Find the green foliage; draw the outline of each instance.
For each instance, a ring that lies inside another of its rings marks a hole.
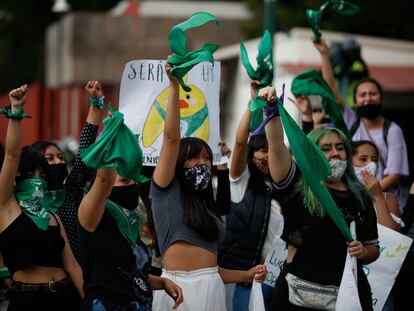
[[[361,12],[359,16],[351,17],[342,16],[338,15],[323,23],[322,29],[360,34],[381,37],[395,38],[406,40],[414,40],[413,24],[412,19],[411,1],[401,0],[396,0],[392,1],[386,0],[347,0],[361,7]],[[277,30],[287,31],[294,27],[309,27],[305,14],[305,9],[315,9],[325,2],[325,0],[276,0],[276,18]],[[264,0],[242,0],[254,13],[256,17],[255,21],[244,25],[243,29],[247,38],[261,36],[263,33],[263,16]]]
[[[22,1],[14,0],[0,0],[0,94],[24,83],[44,80],[44,53],[45,31],[50,24],[61,17],[51,11],[54,0],[28,0]],[[388,1],[384,0],[350,0],[361,7],[361,16],[353,17],[337,16],[323,23],[321,30],[325,29],[384,37],[414,40],[411,6],[411,1],[403,0]],[[276,29],[286,31],[296,26],[309,27],[305,15],[305,9],[309,8],[316,9],[325,1],[321,0],[276,0],[276,10],[275,15]],[[242,25],[245,39],[262,36],[263,32],[264,0],[232,0],[236,1],[243,1],[255,15],[255,19]],[[120,0],[67,0],[73,11],[83,10],[96,11],[105,11],[115,6]]]
[[[50,11],[55,1],[51,0],[30,0],[22,1],[0,0],[0,93],[3,93],[22,84],[31,82],[44,80],[44,55],[45,31],[50,24],[62,16]],[[116,0],[69,0],[67,1],[72,7],[72,11],[83,10],[104,11],[110,9],[120,1]]]

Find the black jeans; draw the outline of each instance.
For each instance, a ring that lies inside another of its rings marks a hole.
[[[71,284],[56,292],[51,292],[47,290],[37,291],[18,291],[12,293],[8,309],[8,311],[25,311],[29,310],[34,311],[80,311],[80,297],[74,286]]]

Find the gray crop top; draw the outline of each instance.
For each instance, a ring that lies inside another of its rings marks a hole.
[[[180,196],[181,196],[181,188],[179,183],[175,178],[169,187],[165,189],[161,188],[152,181],[150,191],[151,205],[158,243],[162,257],[169,246],[178,241],[183,241],[201,247],[210,251],[217,255],[218,249],[218,244],[224,239],[225,230],[223,222],[217,217],[215,217],[219,232],[219,239],[216,241],[207,241],[201,237],[194,229],[184,224],[182,220],[182,212]]]

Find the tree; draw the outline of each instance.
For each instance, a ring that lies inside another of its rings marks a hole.
[[[350,0],[350,2],[357,4],[361,10],[359,16],[352,17],[340,16],[340,15],[323,22],[322,29],[374,36],[393,38],[408,40],[414,40],[414,34],[412,31],[413,24],[412,19],[411,2],[404,0],[396,0],[392,1],[386,0]],[[309,27],[305,14],[305,9],[317,9],[327,0],[277,0],[275,16],[277,23],[277,30],[287,31],[296,26]],[[263,14],[264,0],[241,0],[255,13],[255,21],[247,23],[244,28],[247,37],[252,37],[261,36],[263,32]]]
[[[37,81],[43,81],[44,71],[44,55],[45,31],[50,24],[61,17],[50,10],[54,3],[54,0],[27,1],[0,0],[0,92],[3,93],[22,84]],[[69,0],[67,1],[71,6],[73,11],[81,10],[102,11],[108,10],[117,4],[120,0],[90,0],[86,1],[78,0]]]

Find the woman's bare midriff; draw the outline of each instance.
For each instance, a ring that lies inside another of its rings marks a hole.
[[[33,266],[24,269],[16,271],[13,275],[13,280],[20,282],[33,284],[38,283],[48,283],[52,281],[60,281],[66,278],[67,274],[65,272],[62,268],[37,266]]]
[[[187,272],[199,269],[213,267],[217,266],[217,256],[213,253],[205,249],[183,241],[179,241],[174,243],[168,248],[163,257],[163,268],[167,270],[174,270],[187,271]]]

